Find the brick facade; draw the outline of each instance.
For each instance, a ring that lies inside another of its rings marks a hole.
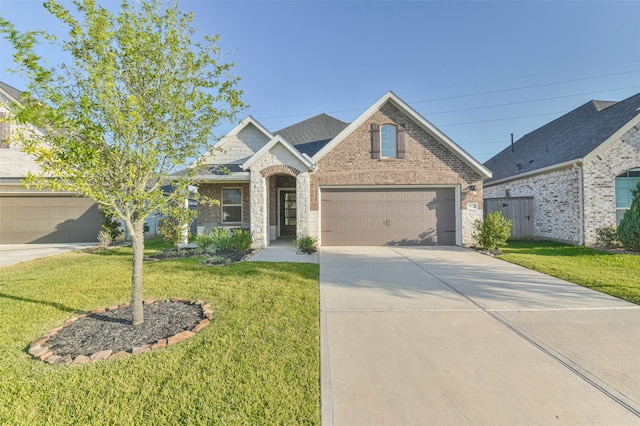
[[[579,244],[590,245],[596,243],[596,230],[601,227],[615,226],[615,178],[627,170],[640,167],[640,124],[628,131],[619,139],[601,149],[582,165],[569,166],[565,168],[484,187],[485,198],[498,198],[505,197],[506,190],[514,197],[526,196],[533,197],[534,209],[534,236],[538,239],[547,239]]]
[[[215,205],[209,205],[201,204],[198,208],[198,225],[204,227],[207,233],[212,227],[227,226],[237,226],[245,229],[249,229],[250,223],[250,191],[248,183],[229,183],[201,184],[199,188],[199,193],[206,197],[220,202],[222,197],[222,188],[242,188],[242,223],[238,224],[228,224],[222,223],[221,217],[222,213],[222,208],[221,204]]]
[[[322,158],[318,162],[317,170],[311,177],[311,212],[319,211],[319,188],[323,186],[394,185],[443,185],[460,187],[460,207],[462,214],[462,244],[471,243],[471,231],[469,227],[475,219],[482,216],[482,176],[466,163],[457,155],[438,141],[410,118],[390,103],[386,103],[380,110],[376,112]],[[405,125],[405,159],[371,159],[371,123]],[[467,211],[467,203],[478,203],[479,210]],[[470,191],[469,186],[475,186],[476,191]],[[315,229],[319,228],[319,223],[314,223]],[[314,221],[319,222],[318,216]]]

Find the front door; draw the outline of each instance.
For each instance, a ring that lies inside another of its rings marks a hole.
[[[296,194],[295,190],[290,191],[288,190],[281,190],[279,198],[279,214],[280,236],[296,236]]]

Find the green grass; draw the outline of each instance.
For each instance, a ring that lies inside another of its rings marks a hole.
[[[203,267],[194,259],[145,263],[144,298],[176,297],[207,300],[214,310],[214,320],[201,333],[177,345],[139,355],[82,365],[52,366],[32,359],[27,353],[28,344],[76,313],[130,300],[131,248],[119,248],[105,252],[76,252],[7,267],[0,269],[0,424],[86,425],[95,424],[138,425],[142,424],[267,425],[319,424],[319,385],[318,265],[309,264],[242,263],[223,267]],[[161,243],[152,242],[152,246],[160,249]]]
[[[507,246],[501,250],[505,253],[498,258],[554,276],[640,305],[640,256],[629,254],[614,254],[580,246],[575,246],[546,241],[510,241]]]

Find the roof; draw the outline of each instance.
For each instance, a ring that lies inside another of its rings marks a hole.
[[[22,97],[22,92],[15,88],[1,81],[0,82],[0,101],[9,102],[14,102],[18,100]]]
[[[483,164],[494,172],[493,177],[484,182],[488,183],[516,177],[520,175],[582,159],[595,150],[633,119],[640,116],[640,93],[619,102],[605,101],[590,101],[585,104],[524,136]]]
[[[323,113],[287,127],[275,132],[276,135],[280,135],[300,152],[310,156],[314,155],[336,136],[348,126],[349,124]]]
[[[387,103],[391,103],[403,113],[412,118],[414,122],[431,135],[440,143],[456,155],[474,170],[482,176],[486,178],[491,177],[492,173],[489,169],[481,164],[457,144],[391,91],[389,91],[363,113],[353,122],[347,126],[334,138],[313,155],[313,161],[317,162],[332,149],[368,119],[373,114]]]

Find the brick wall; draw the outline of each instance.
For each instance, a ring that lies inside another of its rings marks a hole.
[[[478,203],[481,210],[483,201],[482,177],[460,158],[391,104],[387,103],[319,161],[316,172],[311,175],[311,211],[317,211],[320,186],[342,185],[459,185],[462,193],[460,206],[463,218],[467,216],[471,218],[477,216],[477,210],[466,216],[466,203]],[[370,129],[372,123],[382,124],[396,124],[405,123],[405,141],[406,151],[404,159],[371,159],[371,142]],[[470,232],[466,232],[470,220],[463,220],[463,243],[469,243]],[[466,191],[470,185],[475,185],[477,191]]]
[[[505,183],[484,187],[485,198],[498,198],[505,197],[505,191],[509,191],[511,197],[533,197],[533,203],[534,237],[538,239],[547,239],[579,244],[581,229],[580,222],[580,197],[579,186],[581,173],[579,168],[569,167],[566,168]]]
[[[596,229],[603,227],[616,225],[615,204],[615,178],[624,172],[636,168],[640,168],[640,125],[637,125],[608,147],[600,152],[591,160],[584,165],[584,217],[585,241],[587,245],[596,243]]]
[[[10,123],[10,131],[9,148],[0,148],[0,178],[11,177],[25,177],[29,171],[37,174],[40,170],[33,157],[22,152],[19,146],[15,140],[11,139],[11,135],[15,135],[18,129],[14,128],[14,123]],[[8,110],[0,107],[0,111],[8,112]]]
[[[222,188],[242,188],[243,209],[242,216],[242,221],[241,228],[249,229],[250,219],[250,192],[248,183],[225,183],[223,184],[201,184],[199,187],[199,193],[214,200],[220,201],[222,196]],[[216,205],[210,206],[201,204],[198,209],[198,226],[205,226],[205,231],[209,231],[212,227],[223,226],[229,226],[221,222],[221,217],[222,205]]]
[[[504,183],[485,187],[484,192],[486,198],[499,198],[505,196],[505,191],[509,190],[512,197],[527,196],[533,197],[534,211],[534,236],[538,239],[548,239],[579,244],[581,232],[584,232],[584,244],[589,245],[596,243],[596,230],[601,227],[615,226],[615,177],[628,170],[640,167],[640,124],[623,135],[620,139],[601,151],[581,167],[571,167]],[[583,191],[583,223],[580,218],[580,189],[581,179]]]

